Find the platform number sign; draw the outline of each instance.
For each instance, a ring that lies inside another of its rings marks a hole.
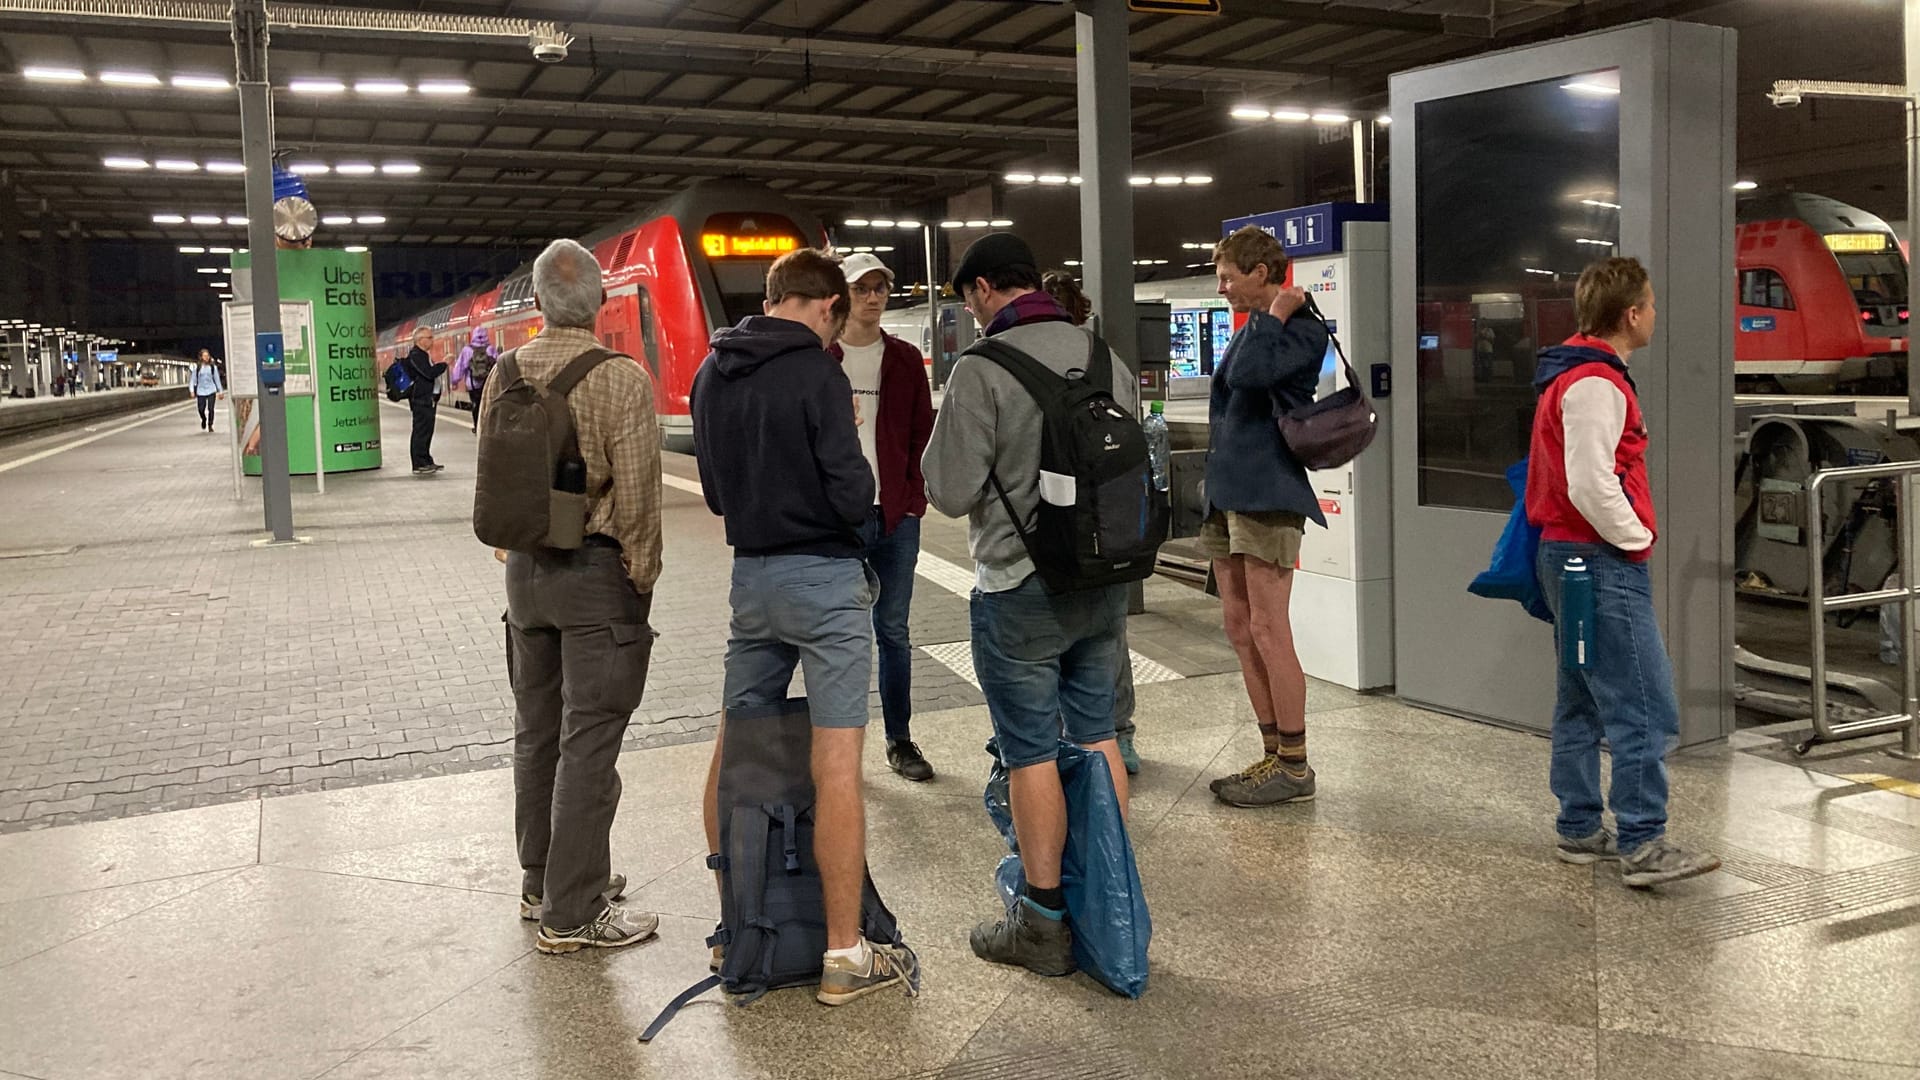
[[[1216,15],[1221,13],[1223,0],[1129,0],[1128,7],[1130,11],[1136,12],[1160,14],[1181,14]]]

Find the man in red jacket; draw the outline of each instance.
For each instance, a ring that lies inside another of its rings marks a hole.
[[[1644,459],[1649,436],[1626,361],[1654,335],[1655,297],[1645,269],[1633,258],[1609,258],[1586,267],[1575,288],[1578,335],[1540,353],[1534,381],[1539,394],[1532,433],[1526,503],[1528,518],[1543,531],[1537,574],[1557,622],[1566,614],[1563,578],[1569,559],[1583,560],[1592,582],[1592,628],[1586,667],[1560,657],[1549,780],[1559,807],[1557,857],[1576,866],[1618,860],[1625,885],[1647,887],[1712,872],[1721,862],[1711,854],[1687,852],[1666,840],[1668,778],[1664,758],[1678,731],[1678,708],[1669,660],[1653,607],[1648,565],[1659,530]],[[1613,752],[1610,802],[1618,827],[1618,838],[1603,825],[1599,770],[1603,734]]]
[[[929,781],[935,773],[911,737],[911,653],[909,615],[920,545],[920,521],[928,505],[921,461],[933,424],[930,389],[922,356],[915,347],[882,331],[880,324],[893,283],[893,274],[876,255],[858,252],[842,263],[852,299],[845,326],[833,349],[853,387],[861,447],[877,482],[877,501],[862,532],[867,561],[881,581],[872,616],[878,655],[879,685],[890,769],[910,781]]]

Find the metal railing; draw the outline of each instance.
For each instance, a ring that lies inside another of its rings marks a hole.
[[[1920,460],[1894,463],[1826,469],[1813,473],[1806,486],[1810,572],[1808,581],[1811,663],[1811,718],[1815,735],[1797,748],[1803,754],[1815,744],[1900,731],[1903,735],[1900,748],[1888,752],[1904,758],[1920,758],[1920,691],[1914,645],[1916,611],[1920,606],[1920,576],[1911,571],[1920,561],[1911,558],[1919,532],[1914,514],[1920,499],[1915,480],[1920,479]],[[1901,604],[1902,711],[1835,723],[1829,719],[1826,642],[1828,612],[1880,606],[1895,602]],[[1894,478],[1896,550],[1901,586],[1829,597],[1825,595],[1825,537],[1821,487],[1829,482]]]

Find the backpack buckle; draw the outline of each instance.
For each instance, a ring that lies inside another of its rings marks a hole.
[[[733,938],[733,932],[731,928],[721,927],[716,929],[715,933],[706,939],[706,945],[710,948],[731,945]]]
[[[729,868],[729,861],[724,854],[714,853],[707,856],[705,861],[708,869],[718,872],[726,872]]]

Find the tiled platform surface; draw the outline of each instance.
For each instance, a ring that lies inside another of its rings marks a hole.
[[[1143,685],[1134,838],[1156,925],[1151,986],[1139,1002],[1116,999],[1083,976],[1051,981],[978,963],[965,949],[966,928],[995,911],[989,873],[1000,852],[979,804],[986,720],[979,706],[924,716],[923,743],[944,774],[916,787],[887,774],[870,744],[868,799],[873,873],[925,959],[925,993],[913,1001],[892,992],[829,1011],[801,990],[778,993],[748,1008],[696,1004],[647,1048],[633,1038],[665,1000],[706,973],[703,939],[716,917],[695,804],[709,748],[688,744],[629,750],[614,851],[640,905],[664,913],[660,940],[628,951],[551,958],[533,952],[531,927],[515,918],[509,772],[497,770],[274,798],[0,836],[0,1075],[42,1078],[486,1078],[1305,1077],[1920,1080],[1920,802],[1720,747],[1674,760],[1675,834],[1728,855],[1727,871],[1648,895],[1625,890],[1612,868],[1569,868],[1552,859],[1542,740],[1314,686],[1309,744],[1322,782],[1317,803],[1265,811],[1234,811],[1213,802],[1203,783],[1256,750],[1237,675]]]

